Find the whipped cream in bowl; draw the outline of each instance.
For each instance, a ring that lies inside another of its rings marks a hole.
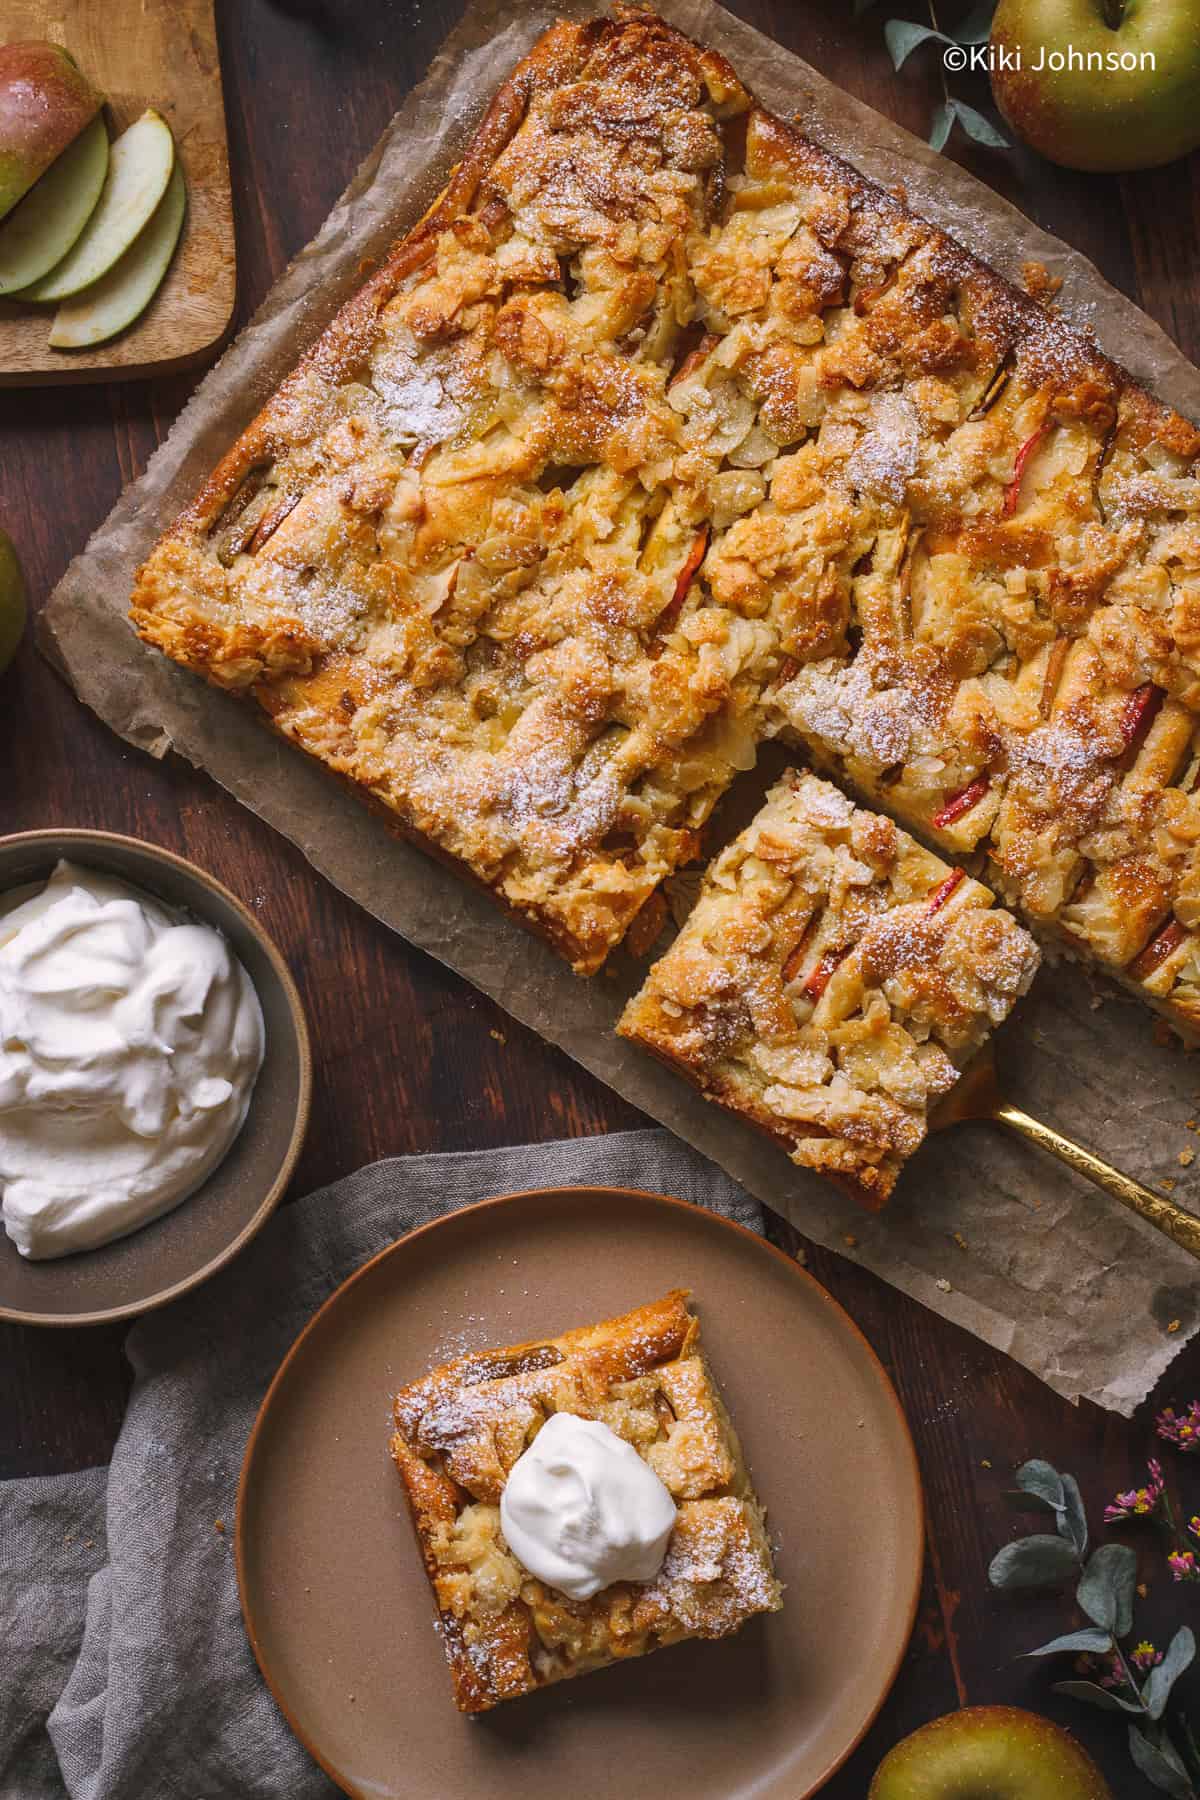
[[[264,1054],[264,1019],[253,983],[220,932],[110,875],[61,860],[43,886],[0,897],[0,1204],[5,1230],[22,1256],[42,1260],[94,1248],[134,1231],[192,1195],[226,1155],[245,1119]]]

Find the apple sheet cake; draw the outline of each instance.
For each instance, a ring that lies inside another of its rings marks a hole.
[[[685,926],[625,1010],[618,1030],[689,1077],[709,1097],[765,1129],[800,1164],[827,1174],[873,1209],[887,1201],[904,1161],[924,1139],[929,1108],[954,1085],[962,1067],[1029,985],[1040,961],[1034,941],[980,884],[920,846],[889,819],[856,807],[836,788],[810,774],[792,774],[772,789],[754,821],[713,861]]]
[[[749,95],[727,62],[636,7],[550,30],[504,84],[444,194],[337,316],[146,562],[131,610],[140,634],[203,677],[254,698],[274,726],[382,806],[395,826],[482,883],[587,973],[596,970],[670,871],[692,856],[714,803],[767,737],[781,735],[847,786],[945,850],[985,857],[1001,892],[1032,924],[1132,983],[1180,1025],[1200,1024],[1197,717],[1200,694],[1200,431],[1146,394],[1087,339]]]
[[[466,1355],[433,1371],[395,1396],[392,1447],[433,1591],[456,1704],[474,1713],[550,1684],[687,1639],[724,1637],[757,1613],[778,1610],[782,1601],[763,1520],[737,1437],[701,1351],[699,1323],[683,1290],[620,1317],[537,1342]],[[550,1417],[564,1413],[606,1426],[635,1451],[668,1490],[677,1510],[660,1569],[649,1582],[618,1582],[576,1600],[534,1577],[518,1563],[501,1529],[501,1499],[511,1471]]]

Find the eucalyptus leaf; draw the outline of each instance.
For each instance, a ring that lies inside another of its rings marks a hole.
[[[1064,1507],[1057,1520],[1059,1533],[1071,1542],[1081,1559],[1085,1555],[1088,1542],[1088,1531],[1086,1515],[1078,1485],[1073,1475],[1064,1474],[1062,1478]]]
[[[1096,1627],[1088,1627],[1063,1635],[1034,1650],[1024,1653],[1028,1657],[1039,1657],[1068,1652],[1100,1654],[1110,1652],[1114,1646],[1114,1640],[1108,1632]]]
[[[1064,1480],[1051,1464],[1041,1459],[1029,1459],[1017,1470],[1015,1478],[1018,1489],[1057,1512],[1065,1506]]]
[[[1086,1516],[1078,1484],[1071,1474],[1061,1475],[1047,1462],[1034,1458],[1022,1466],[1016,1477],[1020,1491],[1005,1493],[1003,1497],[1008,1505],[1015,1510],[1042,1510],[1055,1513],[1057,1533],[1073,1545],[1081,1558],[1086,1550],[1088,1539]]]
[[[1133,1602],[1136,1580],[1136,1555],[1128,1545],[1109,1543],[1100,1547],[1089,1560],[1079,1581],[1076,1597],[1080,1608],[1096,1624],[1112,1632],[1118,1638],[1124,1638],[1132,1628]]]
[[[1106,1689],[1093,1682],[1081,1678],[1054,1683],[1052,1691],[1070,1696],[1104,1710],[1144,1716],[1142,1706],[1133,1702],[1120,1699],[1112,1690]]]
[[[989,1580],[996,1588],[1027,1588],[1060,1583],[1077,1571],[1078,1561],[1071,1546],[1059,1537],[1046,1534],[1034,1534],[1002,1547],[993,1558],[989,1568]],[[1105,1624],[1104,1620],[1090,1614],[1096,1624]]]
[[[953,32],[954,40],[961,45],[971,45],[985,42],[990,34],[993,16],[996,9],[996,0],[980,0],[980,3],[971,8],[967,16]]]
[[[1156,1721],[1162,1717],[1174,1682],[1193,1662],[1196,1647],[1194,1635],[1189,1627],[1183,1626],[1177,1631],[1168,1648],[1161,1663],[1152,1668],[1143,1689],[1143,1699],[1151,1718]]]
[[[1000,149],[1011,149],[1010,141],[980,112],[956,98],[952,103],[959,123],[973,141],[989,148]]]
[[[953,105],[948,101],[939,104],[934,113],[928,140],[930,147],[939,153],[944,147],[948,139],[954,123],[955,113]]]
[[[1153,1786],[1178,1800],[1195,1800],[1196,1791],[1181,1759],[1168,1738],[1160,1734],[1153,1742],[1138,1726],[1130,1725],[1129,1730],[1129,1751],[1134,1764]]]
[[[933,40],[949,45],[954,41],[933,27],[897,19],[890,19],[885,23],[884,36],[896,70],[900,69],[910,53],[922,43]]]

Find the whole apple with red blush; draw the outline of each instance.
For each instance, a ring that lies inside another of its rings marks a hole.
[[[1035,149],[1054,163],[1086,171],[1127,171],[1168,163],[1200,145],[1200,0],[999,0],[991,29],[991,84],[997,105],[1014,130]]]
[[[1075,1738],[1052,1722],[1022,1709],[1006,1706],[968,1707],[923,1726],[892,1749],[876,1770],[867,1800],[1112,1800],[1111,1790]]]

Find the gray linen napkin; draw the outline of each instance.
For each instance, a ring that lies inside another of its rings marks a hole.
[[[231,1542],[240,1459],[261,1399],[282,1357],[316,1308],[347,1275],[390,1241],[432,1218],[493,1194],[548,1185],[624,1185],[674,1193],[762,1231],[762,1209],[720,1171],[665,1131],[649,1130],[491,1151],[391,1159],[373,1164],[283,1210],[230,1267],[199,1290],[135,1325],[126,1343],[136,1380],[110,1469],[0,1485],[0,1800],[279,1800],[327,1800],[337,1792],[293,1738],[259,1676],[241,1626]]]

